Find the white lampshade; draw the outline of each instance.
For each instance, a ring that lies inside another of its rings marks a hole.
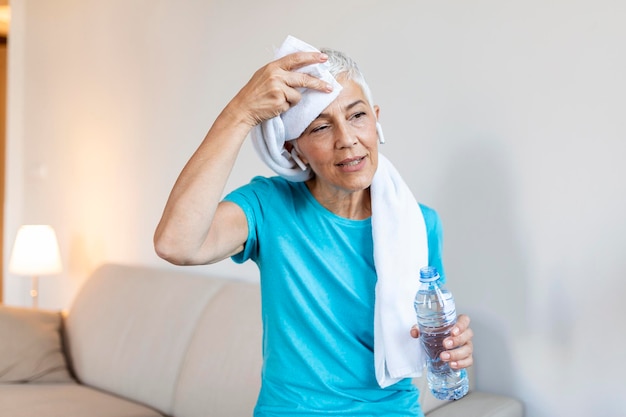
[[[36,276],[60,273],[62,270],[62,266],[59,248],[54,229],[48,225],[22,225],[18,231],[14,246],[12,252],[9,265],[9,272],[21,275],[29,275]]]

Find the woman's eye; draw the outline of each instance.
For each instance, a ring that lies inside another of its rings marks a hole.
[[[362,117],[366,115],[366,113],[364,112],[360,112],[356,113],[353,117],[353,118],[357,119]]]
[[[311,131],[311,133],[315,133],[320,132],[327,128],[329,126],[327,125],[319,125],[321,126],[314,127]]]

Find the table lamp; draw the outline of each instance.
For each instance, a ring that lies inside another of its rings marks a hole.
[[[60,273],[62,270],[62,266],[59,249],[54,229],[48,225],[24,225],[19,228],[13,248],[9,264],[9,272],[19,275],[24,275],[31,276],[32,284],[30,295],[32,300],[32,305],[35,310],[38,306],[38,280],[39,276]]]

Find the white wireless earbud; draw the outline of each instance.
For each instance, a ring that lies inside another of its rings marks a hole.
[[[379,138],[379,142],[380,144],[384,144],[385,142],[384,136],[382,130],[381,124],[377,122],[376,125],[376,130]]]
[[[306,171],[307,170],[307,166],[300,158],[297,154],[295,147],[291,149],[291,156],[292,158],[301,169],[302,171]]]

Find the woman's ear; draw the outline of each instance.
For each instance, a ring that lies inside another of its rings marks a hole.
[[[373,108],[376,118],[376,128],[377,134],[379,138],[379,144],[384,144],[385,142],[384,134],[383,133],[382,128],[378,120],[379,120],[380,107],[378,105],[374,105]]]

